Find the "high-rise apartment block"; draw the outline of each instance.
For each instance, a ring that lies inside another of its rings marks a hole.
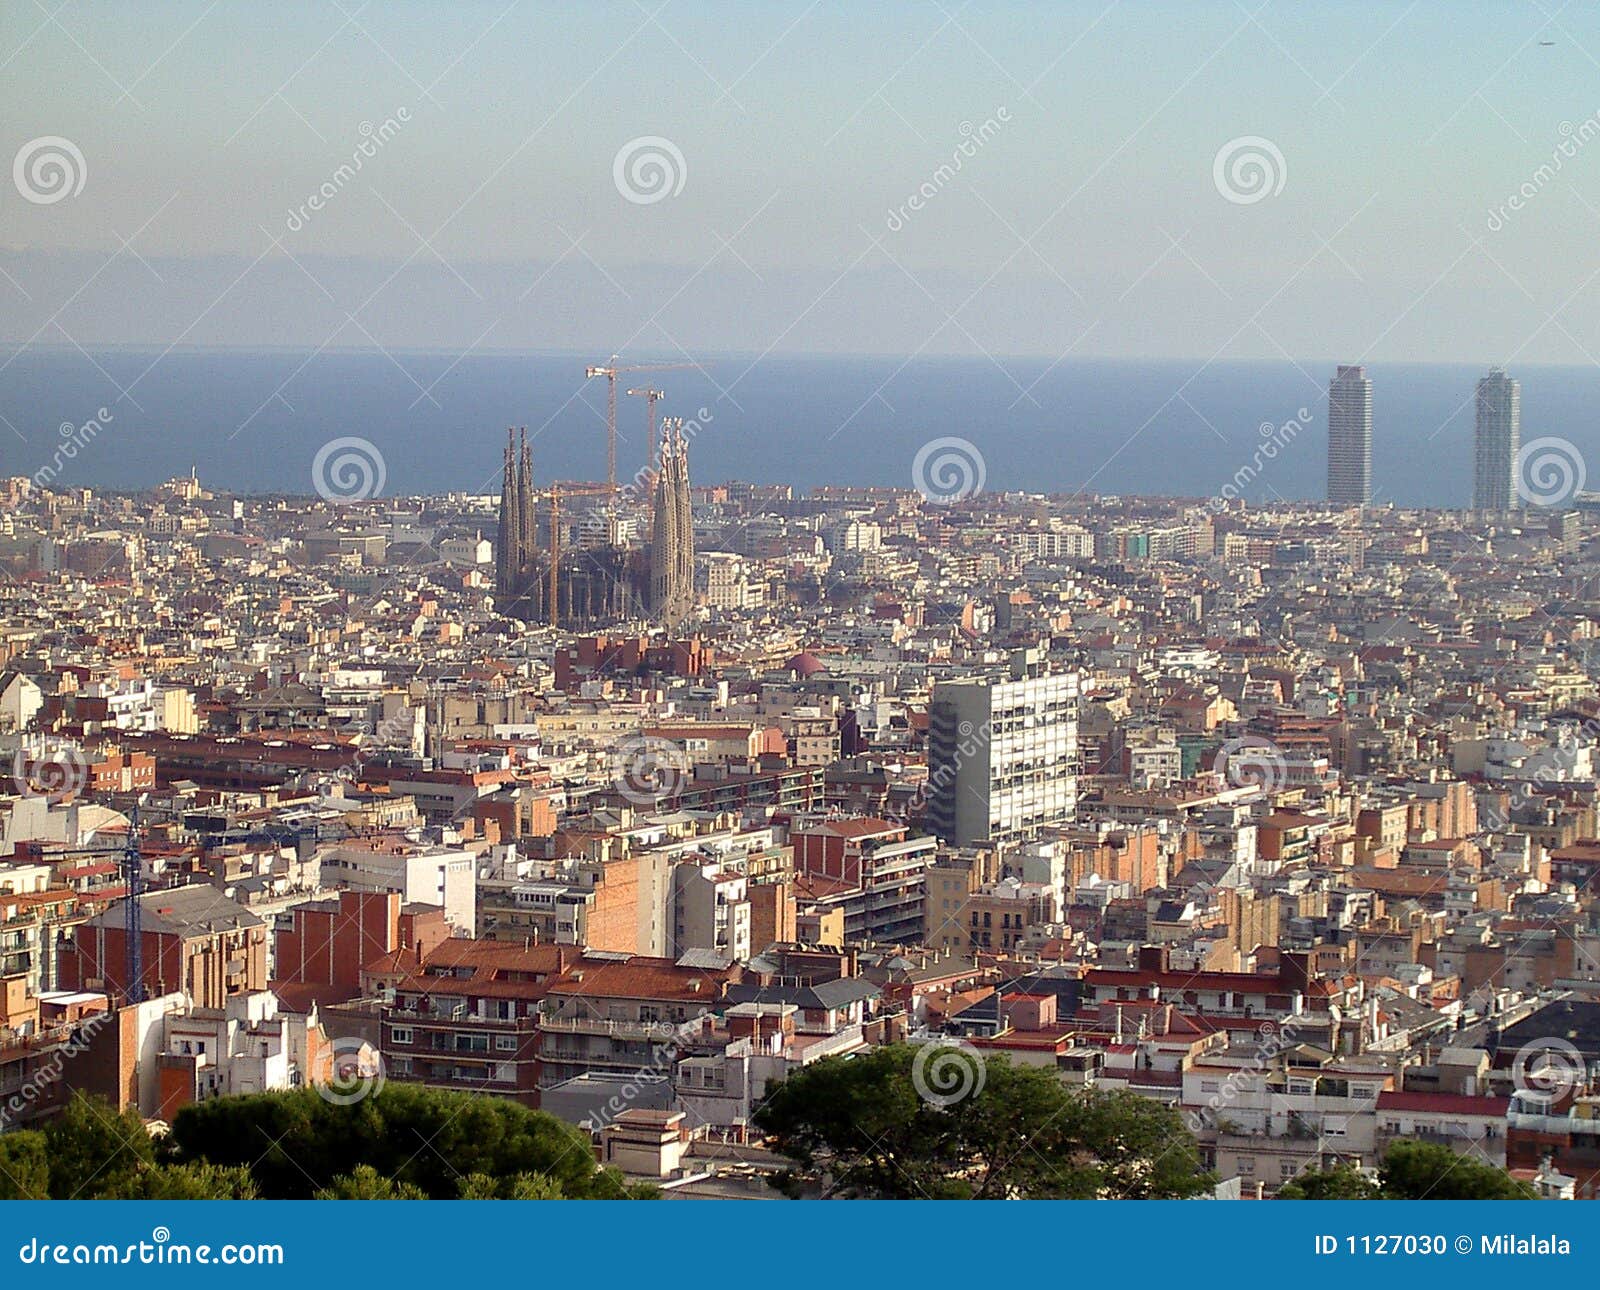
[[[942,840],[962,847],[1030,838],[1043,826],[1067,822],[1074,814],[1077,799],[1079,673],[1047,671],[1038,650],[1017,651],[1007,674],[937,682],[929,709],[929,825]]]
[[[1371,499],[1372,385],[1362,366],[1340,365],[1329,388],[1328,502],[1341,506],[1366,506]]]
[[[1473,508],[1480,511],[1503,512],[1521,509],[1516,484],[1516,463],[1520,445],[1520,383],[1495,367],[1478,382],[1476,393]]]

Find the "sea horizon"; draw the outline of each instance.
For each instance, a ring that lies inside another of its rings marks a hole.
[[[715,353],[686,357],[639,349],[628,362],[683,364],[648,376],[665,393],[657,412],[695,422],[690,466],[695,482],[912,487],[915,453],[933,438],[958,437],[976,445],[990,491],[1204,498],[1223,491],[1271,430],[1280,443],[1272,458],[1238,492],[1248,502],[1315,502],[1324,494],[1326,465],[1326,382],[1338,359],[1200,361],[1076,356],[1064,358]],[[605,389],[582,373],[603,355],[573,351],[472,351],[287,347],[1,346],[0,413],[9,425],[0,473],[29,476],[48,463],[68,428],[103,419],[92,443],[61,467],[55,486],[145,488],[189,471],[243,494],[305,495],[313,491],[312,461],[320,447],[340,436],[367,439],[383,454],[387,496],[493,492],[507,426],[527,426],[534,443],[536,480],[604,478]],[[1366,363],[1374,384],[1373,504],[1448,509],[1470,504],[1474,384],[1491,363]],[[1600,376],[1589,366],[1510,364],[1522,383],[1523,442],[1550,435],[1569,440],[1584,457],[1600,450],[1600,431],[1589,418]],[[625,479],[646,462],[645,407],[618,391],[618,474]]]

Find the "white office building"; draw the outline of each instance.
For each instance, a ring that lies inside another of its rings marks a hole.
[[[937,682],[929,709],[928,825],[942,840],[957,846],[976,846],[1032,838],[1042,827],[1069,822],[1076,812],[1080,673],[1047,671],[1039,651],[1019,651],[1004,674]]]

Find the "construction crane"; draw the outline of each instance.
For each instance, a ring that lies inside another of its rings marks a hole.
[[[125,946],[125,968],[124,997],[129,1005],[144,1001],[142,927],[143,868],[139,834],[139,811],[140,799],[136,799],[130,813],[126,837],[121,847],[96,847],[72,848],[68,854],[75,856],[116,856],[118,869],[125,888],[123,907]]]
[[[138,1004],[144,1000],[142,937],[142,860],[139,842],[139,805],[136,800],[132,808],[127,836],[122,855],[121,867],[126,889],[124,908],[124,926],[126,946],[126,971],[125,993],[128,1004]]]
[[[550,484],[550,516],[548,622],[552,628],[559,627],[559,567],[561,551],[561,500],[563,496],[585,496],[610,495],[614,493],[614,485],[579,484],[555,481]]]
[[[612,492],[616,492],[617,402],[617,378],[619,374],[667,370],[702,369],[702,365],[694,363],[625,365],[619,365],[619,356],[613,354],[608,364],[593,365],[586,367],[586,377],[590,379],[603,376],[608,380],[607,429],[607,482]],[[636,393],[629,389],[628,394]]]
[[[645,387],[627,390],[627,395],[642,397],[646,400],[647,408],[648,429],[646,441],[647,445],[647,454],[646,458],[647,468],[655,449],[657,424],[655,406],[658,400],[664,397],[663,391]]]
[[[125,977],[123,993],[126,1004],[136,1004],[144,1001],[145,995],[142,931],[143,860],[140,838],[140,807],[144,799],[141,795],[130,808],[127,834],[121,846],[74,848],[63,854],[74,856],[117,856],[118,872],[124,883],[123,923],[125,942]],[[281,846],[298,843],[300,831],[290,826],[267,825],[260,828],[227,837],[228,844],[266,840]]]

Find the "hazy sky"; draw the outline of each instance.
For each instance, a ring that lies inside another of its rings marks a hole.
[[[59,201],[44,170],[0,183],[0,338],[17,342],[575,349],[590,353],[744,351],[1421,359],[1489,363],[1589,362],[1600,346],[1600,5],[1553,0],[1211,3],[659,3],[123,3],[10,0],[0,10],[0,110],[5,158],[37,162],[64,138],[83,160]],[[669,192],[628,189],[627,146],[666,158]],[[1265,159],[1267,192],[1251,191],[1250,155]],[[1239,139],[1245,166],[1230,177],[1225,149]]]

